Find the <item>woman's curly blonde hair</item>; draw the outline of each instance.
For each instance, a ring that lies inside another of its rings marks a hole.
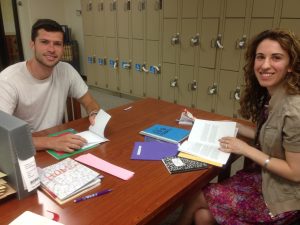
[[[246,119],[250,119],[254,122],[259,121],[264,105],[269,97],[268,92],[266,88],[260,86],[254,72],[254,64],[256,55],[256,51],[258,46],[263,40],[267,39],[275,41],[279,43],[282,49],[288,53],[289,57],[291,72],[288,73],[285,78],[284,83],[287,93],[293,95],[300,94],[300,41],[292,32],[279,29],[270,29],[272,30],[267,30],[260,33],[252,39],[251,43],[248,45],[247,50],[245,55],[245,59],[246,63],[244,67],[245,87],[241,98],[240,105],[241,107],[239,111],[242,117]]]

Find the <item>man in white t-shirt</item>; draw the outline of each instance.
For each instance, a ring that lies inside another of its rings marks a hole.
[[[100,108],[99,104],[95,101],[89,92],[87,86],[79,74],[70,64],[60,61],[63,55],[64,37],[64,33],[60,25],[55,21],[48,19],[40,19],[32,26],[31,39],[30,45],[33,51],[33,57],[27,61],[17,63],[8,67],[0,73],[0,110],[17,117],[27,122],[32,132],[34,132],[61,124],[63,118],[66,105],[66,100],[68,96],[75,98],[80,102],[87,112],[91,123],[94,123],[95,116]],[[71,134],[58,137],[33,137],[33,142],[37,150],[52,149],[68,152],[78,149],[85,144],[86,140],[77,135]]]

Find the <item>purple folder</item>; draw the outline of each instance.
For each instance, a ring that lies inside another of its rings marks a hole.
[[[177,155],[178,151],[178,145],[176,144],[164,142],[151,141],[153,142],[135,142],[131,157],[131,159],[138,160],[160,160],[168,156],[173,156]]]

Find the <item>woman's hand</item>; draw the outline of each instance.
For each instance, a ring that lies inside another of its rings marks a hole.
[[[250,146],[245,142],[237,138],[233,137],[224,137],[219,140],[220,144],[220,148],[219,149],[224,152],[234,153],[237,154],[241,155],[245,155],[245,154],[247,150]]]

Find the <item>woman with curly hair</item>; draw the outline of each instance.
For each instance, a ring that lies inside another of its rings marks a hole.
[[[219,140],[221,151],[242,155],[253,161],[259,170],[247,169],[241,170],[235,175],[220,183],[210,184],[203,189],[190,201],[184,206],[183,211],[177,223],[179,225],[190,224],[194,221],[196,225],[211,224],[245,225],[250,224],[288,224],[300,217],[300,110],[300,41],[293,33],[278,29],[264,31],[254,37],[249,45],[245,56],[246,64],[244,68],[245,82],[245,89],[242,96],[240,113],[245,119],[249,119],[256,123],[256,128],[248,127],[238,124],[239,134],[254,140],[255,145],[250,145],[240,139],[232,137],[224,137]]]

